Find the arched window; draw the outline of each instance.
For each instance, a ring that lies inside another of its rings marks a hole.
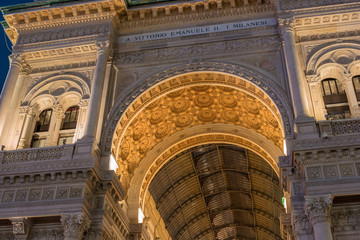
[[[52,114],[52,109],[47,109],[43,111],[42,111],[39,116],[39,119],[36,124],[35,132],[45,132],[49,130],[49,127]]]
[[[79,108],[78,106],[74,106],[69,108],[68,108],[65,113],[65,117],[62,125],[61,130],[70,129],[75,129],[77,124],[77,121],[79,113]]]
[[[346,94],[341,84],[338,80],[334,79],[326,79],[322,81],[323,96],[324,102],[324,103],[328,113],[328,118],[331,119],[339,119],[346,118],[350,116],[350,112],[347,100]]]
[[[360,76],[355,76],[354,78],[353,76],[352,82],[353,80],[353,84],[356,94],[357,100],[360,101]]]

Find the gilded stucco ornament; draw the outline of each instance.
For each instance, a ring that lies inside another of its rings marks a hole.
[[[246,68],[229,64],[217,63],[195,63],[187,65],[176,67],[154,75],[142,84],[137,87],[129,94],[118,100],[115,104],[106,123],[106,127],[107,131],[104,132],[102,138],[102,148],[104,152],[110,152],[113,140],[117,146],[122,129],[123,128],[118,126],[126,126],[134,114],[141,110],[141,106],[145,105],[147,109],[155,109],[158,104],[158,97],[170,93],[169,98],[175,98],[180,95],[183,88],[195,84],[210,85],[214,85],[228,89],[232,89],[230,92],[236,89],[244,89],[244,90],[268,105],[278,122],[286,136],[292,136],[293,130],[291,125],[292,119],[292,111],[288,104],[287,98],[283,92],[272,84],[270,80],[263,76]],[[197,101],[197,104],[209,104],[212,100],[201,99],[206,102]],[[232,116],[232,120],[238,117]],[[120,133],[115,135],[114,132]],[[128,114],[124,115],[125,111]]]

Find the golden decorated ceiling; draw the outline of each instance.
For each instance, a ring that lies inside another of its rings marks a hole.
[[[119,167],[118,172],[122,176],[121,181],[126,190],[129,185],[134,172],[145,155],[156,145],[175,133],[194,126],[201,125],[220,123],[244,127],[264,136],[281,150],[283,146],[281,122],[266,105],[262,101],[243,91],[230,87],[203,84],[190,87],[182,88],[172,91],[150,102],[141,109],[129,116],[126,112],[124,116],[128,118],[128,123],[117,128],[114,138],[115,145],[112,151],[118,162]]]

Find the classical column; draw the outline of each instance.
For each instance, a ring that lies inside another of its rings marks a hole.
[[[12,218],[10,219],[12,223],[13,227],[13,232],[15,239],[27,240],[28,238],[29,233],[31,225],[31,221],[25,217],[18,217],[16,218]]]
[[[54,144],[53,140],[55,137],[54,135],[55,129],[57,122],[57,113],[59,109],[60,106],[56,105],[54,105],[53,107],[52,105],[52,110],[51,117],[49,125],[49,128],[46,136],[45,145],[46,147],[50,146],[54,146]]]
[[[20,115],[23,115],[24,119],[23,125],[18,146],[19,149],[23,149],[24,148],[29,147],[29,143],[27,142],[28,136],[28,132],[30,132],[31,122],[32,124],[33,113],[32,108],[28,106],[23,106],[25,107],[21,107],[20,111]]]
[[[315,240],[332,240],[333,238],[331,230],[331,216],[330,214],[332,202],[332,197],[329,195],[323,195],[321,196],[305,196],[305,212],[309,219],[313,227],[315,238]]]
[[[0,136],[1,136],[1,143],[7,146],[11,145],[10,144],[10,139],[13,137],[9,134],[13,133],[10,131],[15,129],[11,129],[11,127],[13,123],[16,111],[14,110],[18,108],[18,107],[20,103],[20,98],[21,100],[22,96],[20,96],[23,91],[26,74],[27,73],[23,72],[18,76],[15,86],[11,100],[8,106],[8,109],[12,109],[12,111],[8,111],[4,119],[3,130]]]
[[[99,118],[101,102],[105,76],[106,70],[106,66],[109,55],[109,41],[100,42],[96,43],[97,49],[97,61],[93,79],[91,86],[91,92],[90,101],[86,118],[85,125],[84,137],[89,138],[94,138],[95,136]]]
[[[20,53],[14,53],[9,56],[10,62],[10,67],[0,98],[0,133],[2,133],[7,115],[10,108],[11,99],[15,98],[17,96],[13,96],[18,78],[22,65],[22,61],[23,59]],[[19,97],[18,95],[17,98]]]
[[[87,216],[80,212],[78,213],[65,213],[61,214],[61,219],[60,219],[64,229],[64,236],[65,236],[64,240],[81,240],[83,236],[84,232],[88,230],[90,226],[90,222]]]
[[[360,107],[359,107],[357,99],[355,90],[353,84],[352,80],[352,76],[351,74],[348,74],[344,75],[343,85],[342,85],[346,93],[347,98],[349,107],[351,113],[351,117],[354,118],[359,118],[360,116]]]
[[[300,67],[301,66],[299,58],[297,51],[295,40],[295,35],[294,24],[293,19],[279,19],[279,24],[282,34],[286,61],[286,65],[289,79],[289,83],[291,94],[294,111],[296,120],[310,118],[310,112],[308,100],[307,93],[306,91],[307,87],[304,81],[304,77]]]

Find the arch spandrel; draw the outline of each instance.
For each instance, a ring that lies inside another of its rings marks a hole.
[[[289,138],[293,136],[293,116],[291,108],[288,102],[288,97],[284,91],[274,84],[273,80],[269,79],[261,74],[236,65],[219,63],[199,63],[175,67],[155,75],[144,82],[137,87],[131,90],[129,94],[118,100],[112,109],[105,126],[106,132],[103,132],[102,141],[102,152],[109,154],[113,148],[113,143],[118,141],[115,131],[119,135],[119,126],[126,129],[128,120],[132,116],[136,115],[138,110],[144,108],[144,106],[155,99],[176,89],[192,85],[206,84],[226,86],[246,91],[258,99],[262,99],[267,106],[272,106],[268,108],[281,120],[283,129],[283,135]],[[202,79],[199,81],[194,78],[186,80],[188,81],[174,80],[187,75],[194,75],[199,74],[214,74],[220,76],[220,78]]]

